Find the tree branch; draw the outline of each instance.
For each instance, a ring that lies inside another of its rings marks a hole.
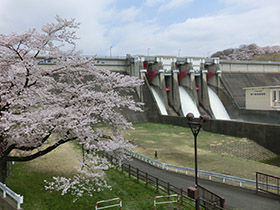
[[[11,145],[6,149],[5,150],[1,156],[1,157],[8,156],[9,152],[10,153],[14,148],[15,150],[16,144],[13,144]]]
[[[0,113],[3,111],[9,110],[8,109],[10,105],[8,102],[0,108]]]
[[[77,139],[76,136],[75,138],[62,140],[59,141],[55,144],[49,147],[42,151],[40,151],[32,155],[23,157],[13,157],[9,156],[7,157],[7,161],[18,161],[22,162],[25,161],[29,161],[35,159],[48,153],[55,149],[59,146],[67,142],[72,141]]]
[[[36,84],[37,83],[37,79],[36,81],[26,86],[28,87],[28,88]]]
[[[38,148],[38,146],[31,147],[27,147],[23,146],[21,147],[19,147],[15,148],[23,151],[30,151],[34,149]],[[52,132],[54,129],[55,128],[52,128],[47,135],[43,138],[41,142],[42,144],[51,136]]]
[[[34,56],[34,58],[38,58],[37,57],[42,49],[49,43],[49,40],[46,40],[43,44],[42,46],[37,52]]]

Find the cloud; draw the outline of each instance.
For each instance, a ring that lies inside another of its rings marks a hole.
[[[159,12],[163,12],[170,9],[178,8],[185,5],[190,3],[194,1],[192,0],[147,0],[144,2],[144,6],[149,7],[156,7]]]
[[[121,34],[118,42],[115,46],[115,51],[123,54],[126,48],[131,50],[126,53],[139,54],[146,54],[148,48],[150,48],[150,54],[173,55],[177,55],[179,49],[181,49],[181,55],[196,56],[207,56],[208,52],[214,53],[216,51],[231,47],[237,47],[242,44],[246,44],[255,43],[259,45],[273,45],[280,44],[278,36],[280,32],[277,21],[280,20],[279,5],[262,6],[251,8],[250,10],[236,13],[234,12],[224,12],[214,15],[206,16],[195,18],[189,18],[182,22],[163,27],[156,24],[138,23],[132,23],[116,30],[114,30],[114,34]]]
[[[167,0],[147,0],[144,2],[144,6],[151,7],[152,7],[158,4],[165,2]]]
[[[77,43],[77,48],[83,50],[85,54],[109,55],[111,45],[113,55],[138,54],[146,54],[149,47],[150,49],[150,54],[173,55],[178,55],[178,49],[181,49],[181,56],[206,56],[210,50],[213,54],[216,51],[231,47],[237,47],[242,44],[256,43],[261,46],[280,44],[279,36],[280,32],[279,24],[280,16],[280,4],[278,0],[226,0],[206,1],[198,0],[194,1],[190,0],[141,0],[137,3],[130,1],[122,4],[117,0],[82,0],[78,1],[74,0],[50,0],[44,4],[37,0],[0,0],[0,29],[1,33],[9,33],[13,31],[17,31],[21,32],[34,27],[39,28],[44,24],[48,22],[53,22],[56,14],[64,18],[75,18],[81,25],[77,35],[81,38]],[[215,2],[219,8],[206,14],[204,13],[199,14],[199,11],[206,11],[201,8],[207,8]],[[180,13],[180,20],[177,15],[172,14]],[[195,8],[194,5],[199,5],[199,8]]]
[[[15,0],[1,0],[1,4],[5,3],[5,7],[0,14],[0,31],[3,33],[10,33],[13,31],[19,31],[17,32],[25,31],[30,28],[34,28],[40,29],[43,24],[56,21],[54,18],[57,13],[64,18],[75,18],[77,22],[81,22],[80,28],[77,33],[77,34],[81,39],[77,41],[78,48],[84,50],[84,54],[94,54],[105,49],[108,44],[111,45],[110,40],[107,39],[105,35],[111,27],[103,22],[108,22],[112,16],[110,8],[115,1],[116,0],[82,0],[78,1],[74,0],[60,1],[54,0],[50,0],[46,3],[36,0],[23,0],[19,1]]]
[[[167,0],[169,1],[165,1],[164,4],[163,4],[159,7],[159,11],[162,12],[163,12],[170,9],[178,8],[184,5],[191,3],[194,0]]]
[[[117,12],[115,12],[116,14],[116,18],[123,22],[130,22],[134,21],[135,18],[140,14],[141,10],[141,8],[137,8],[133,6],[134,7],[126,8],[128,9],[123,9]]]

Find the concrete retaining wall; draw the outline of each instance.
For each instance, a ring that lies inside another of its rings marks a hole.
[[[246,121],[260,123],[276,124],[280,124],[280,111],[272,110],[252,110],[240,109],[239,112],[239,118],[235,118],[241,121]]]
[[[279,140],[280,132],[280,126],[278,125],[269,124],[261,123],[254,123],[235,121],[212,120],[208,123],[207,123],[203,126],[204,130],[211,131],[209,132],[219,133],[232,136],[241,137],[245,137],[252,140],[268,149],[273,152],[280,155],[280,138]]]
[[[244,137],[252,140],[268,149],[276,154],[280,155],[280,125],[267,124],[261,123],[253,123],[237,121],[212,120],[211,120],[203,125],[203,129],[210,132],[223,134],[238,137]],[[179,126],[188,127],[187,119],[183,117],[179,117],[163,116],[162,115],[157,118],[149,118],[150,121],[159,123],[170,124]]]
[[[126,119],[130,122],[136,123],[137,122],[146,122],[148,120],[147,117],[148,112],[147,106],[142,106],[143,112],[137,112],[127,109],[121,111],[121,115],[122,113]],[[140,102],[140,99],[137,93],[136,92],[128,94],[133,97],[134,101],[139,102]],[[152,102],[145,102],[148,104]]]

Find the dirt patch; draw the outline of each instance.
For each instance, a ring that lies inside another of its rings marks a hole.
[[[210,144],[209,146],[205,147],[205,149],[216,152],[224,154],[228,154],[246,159],[257,161],[262,161],[273,158],[277,157],[277,155],[263,147],[254,142],[245,138],[240,139],[242,140],[236,141],[232,140],[227,142],[223,141],[222,141],[218,143]]]
[[[49,172],[53,172],[57,173],[68,174],[75,173],[76,171],[77,170],[73,167],[75,166],[79,166],[79,162],[78,157],[81,159],[82,155],[79,149],[75,148],[75,147],[71,141],[60,146],[51,152],[45,155],[34,160],[30,161],[27,163],[30,168],[36,170],[36,171]]]
[[[181,135],[175,134],[166,133],[162,132],[163,133],[159,133],[158,136],[161,136],[171,138],[181,137]]]

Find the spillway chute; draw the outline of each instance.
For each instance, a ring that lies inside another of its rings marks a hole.
[[[190,112],[194,114],[194,117],[199,117],[200,115],[199,111],[197,107],[197,106],[194,101],[189,94],[185,88],[181,86],[179,86],[179,94],[181,103],[182,111],[185,117]]]
[[[215,118],[217,119],[226,120],[231,120],[231,119],[226,110],[223,104],[220,99],[214,91],[209,86],[208,88],[209,99],[210,101],[210,106]]]
[[[158,106],[159,110],[162,115],[168,115],[167,109],[166,108],[164,104],[163,98],[161,97],[160,93],[157,89],[156,87],[152,86],[151,85],[151,89],[154,97]]]

